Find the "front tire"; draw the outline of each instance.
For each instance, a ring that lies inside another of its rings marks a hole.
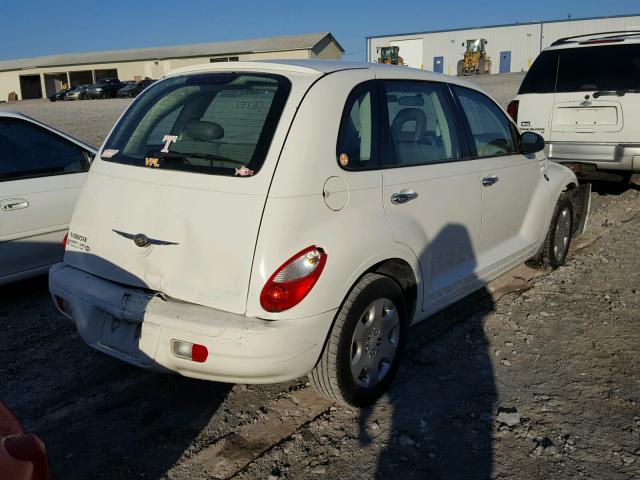
[[[535,267],[549,267],[555,269],[565,264],[569,250],[574,229],[574,213],[573,204],[564,192],[558,200],[551,221],[548,232],[541,250],[534,258],[527,262],[528,265]]]
[[[320,394],[331,401],[344,405],[358,407],[368,405],[374,402],[387,390],[397,371],[405,344],[408,325],[408,317],[403,291],[395,281],[384,275],[370,273],[365,275],[351,291],[338,313],[319,360],[314,369],[309,375],[311,382]]]

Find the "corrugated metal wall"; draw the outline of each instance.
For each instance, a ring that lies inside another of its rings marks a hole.
[[[543,38],[542,40],[543,48],[547,47],[554,41],[564,37],[596,32],[617,31],[636,30],[640,30],[640,16],[629,16],[631,17],[611,18],[565,22],[545,23],[543,29]]]
[[[400,45],[399,41],[409,39],[422,39],[422,62],[414,61],[408,62],[411,67],[433,70],[434,57],[443,57],[443,74],[456,75],[457,63],[463,56],[465,48],[461,45],[468,39],[484,38],[488,41],[487,50],[492,62],[491,73],[499,73],[501,52],[511,52],[509,72],[527,71],[541,50],[560,38],[568,36],[605,31],[640,29],[640,16],[539,23],[534,23],[429,33],[367,38],[368,60],[375,62],[377,57],[376,48],[396,44]],[[412,52],[411,59],[415,58],[416,53]],[[402,56],[402,47],[398,53]]]

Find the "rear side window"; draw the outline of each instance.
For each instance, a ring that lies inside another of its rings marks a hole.
[[[106,143],[102,160],[138,166],[146,166],[206,174],[246,176],[256,174],[263,164],[291,88],[289,80],[282,76],[256,73],[223,73],[191,75],[169,78],[145,90],[123,117]]]
[[[554,93],[555,89],[557,71],[558,57],[558,50],[550,50],[541,52],[532,65],[524,79],[519,90],[518,94],[543,93]]]
[[[373,168],[377,166],[377,131],[376,124],[377,108],[374,108],[375,102],[375,82],[365,82],[354,89],[349,96],[346,103],[340,127],[337,149],[338,162],[344,169],[353,170]]]
[[[388,117],[388,127],[390,134],[390,164],[399,166],[429,164],[449,161],[462,157],[458,135],[450,108],[442,87],[440,83],[408,81],[384,81]]]
[[[538,93],[559,93],[591,91],[636,89],[640,88],[640,44],[611,44],[607,45],[551,50],[542,52],[535,61],[522,83],[519,94]]]
[[[483,94],[474,90],[457,86],[452,87],[457,96],[469,125],[478,157],[494,157],[518,153],[519,148],[514,133],[515,127],[503,112],[493,101]]]
[[[14,180],[64,174],[82,173],[88,170],[88,159],[83,149],[67,140],[26,121],[10,119],[0,119],[0,181]]]

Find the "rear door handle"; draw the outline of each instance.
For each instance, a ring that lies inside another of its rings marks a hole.
[[[22,209],[26,208],[30,205],[27,200],[20,198],[12,198],[8,199],[0,200],[0,209],[6,211],[10,211]]]
[[[418,193],[411,190],[402,190],[401,192],[395,193],[391,196],[391,203],[398,205],[406,203],[418,197]]]
[[[488,187],[493,185],[498,182],[499,178],[498,176],[492,175],[493,176],[489,176],[482,178],[482,185],[486,187]]]

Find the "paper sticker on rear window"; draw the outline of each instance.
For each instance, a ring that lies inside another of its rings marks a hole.
[[[101,157],[104,158],[111,158],[117,154],[118,154],[119,150],[117,149],[106,149],[102,152]]]

